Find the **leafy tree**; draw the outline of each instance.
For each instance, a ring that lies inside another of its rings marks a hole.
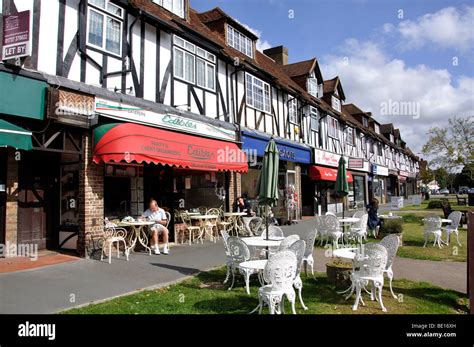
[[[422,150],[423,154],[431,158],[430,163],[436,167],[440,168],[444,168],[450,172],[455,170],[462,166],[469,172],[470,178],[474,179],[474,116],[456,117],[449,119],[447,128],[434,127],[429,130],[427,134],[429,138]]]

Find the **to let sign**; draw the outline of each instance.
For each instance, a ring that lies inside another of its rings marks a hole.
[[[3,16],[3,21],[2,60],[14,59],[31,55],[30,11],[24,11],[17,13]]]

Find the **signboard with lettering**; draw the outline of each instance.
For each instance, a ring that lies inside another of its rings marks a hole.
[[[363,159],[349,158],[348,161],[348,167],[351,169],[364,168],[364,161]]]
[[[147,110],[142,108],[104,99],[96,98],[95,103],[95,112],[100,115],[104,115],[116,119],[138,123],[185,132],[228,141],[236,141],[235,131],[219,127],[203,122],[176,115],[168,114],[162,114]]]
[[[324,151],[317,149],[314,150],[315,159],[315,163],[318,164],[326,165],[327,166],[338,167],[339,159],[340,159],[340,155],[333,153]]]
[[[31,41],[30,18],[30,10],[3,16],[3,26],[2,30],[3,34],[2,45],[2,60],[14,59],[31,55]]]
[[[389,172],[388,167],[383,166],[379,165],[372,164],[372,173],[373,175],[384,176],[388,176],[389,174]]]

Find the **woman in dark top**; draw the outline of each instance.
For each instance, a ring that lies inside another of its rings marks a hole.
[[[370,204],[366,206],[367,211],[368,215],[368,226],[370,230],[374,230],[379,226],[381,226],[381,221],[378,216],[378,209],[379,203],[377,199],[373,198]]]

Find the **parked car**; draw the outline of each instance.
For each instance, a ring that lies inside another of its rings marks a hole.
[[[447,189],[442,189],[439,191],[439,195],[440,194],[448,195],[449,194],[449,190]]]
[[[465,193],[470,194],[474,194],[474,188],[471,188]]]
[[[465,186],[461,186],[460,188],[459,186],[459,190],[458,194],[467,194],[469,190],[469,187]]]

